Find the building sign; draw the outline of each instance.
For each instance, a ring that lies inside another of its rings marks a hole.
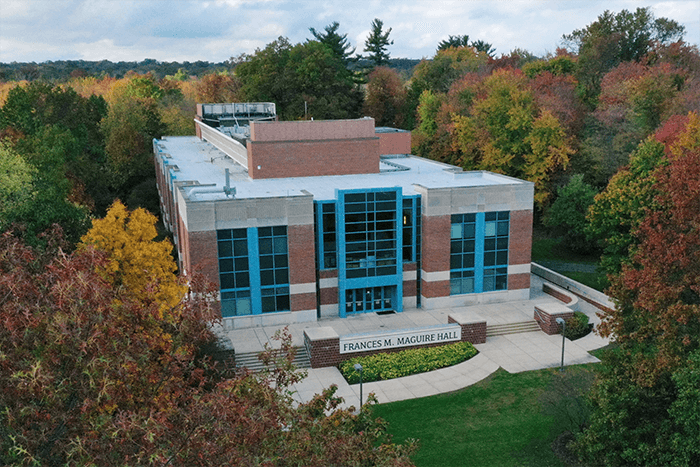
[[[410,329],[391,331],[376,333],[368,333],[349,335],[340,337],[340,354],[359,352],[367,352],[395,348],[415,346],[452,342],[461,340],[461,327],[455,324],[447,325],[432,326],[418,329]]]

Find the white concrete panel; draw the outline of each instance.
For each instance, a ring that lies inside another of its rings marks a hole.
[[[528,264],[513,265],[509,265],[508,268],[508,274],[521,274],[525,273],[529,274],[530,272],[530,263],[526,263]]]
[[[421,279],[427,282],[435,282],[449,280],[450,278],[450,271],[445,271],[431,272],[421,271]]]
[[[302,284],[290,284],[290,294],[315,293],[316,291],[316,283],[304,283]]]
[[[413,270],[414,271],[403,271],[403,279],[404,281],[415,280],[417,279],[417,271]]]
[[[323,278],[319,279],[319,287],[322,288],[331,288],[338,287],[338,278],[336,277],[334,278]]]

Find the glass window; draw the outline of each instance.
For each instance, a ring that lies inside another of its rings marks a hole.
[[[480,215],[474,214],[462,214],[452,215],[450,258],[450,294],[474,293],[501,290],[507,290],[507,276],[509,233],[509,212],[489,212]],[[483,232],[481,238],[477,238],[477,232]],[[482,250],[477,252],[477,245]]]

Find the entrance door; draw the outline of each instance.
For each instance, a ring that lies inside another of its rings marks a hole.
[[[375,287],[352,289],[346,289],[345,306],[346,313],[357,313],[366,312],[387,311],[393,309],[393,301],[395,286],[385,286],[381,287]]]

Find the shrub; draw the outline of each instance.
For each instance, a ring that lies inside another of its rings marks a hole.
[[[410,349],[393,353],[381,353],[368,356],[356,357],[341,363],[339,368],[344,377],[351,384],[359,383],[359,373],[354,368],[355,363],[360,363],[363,368],[363,381],[367,382],[391,379],[434,370],[459,363],[469,359],[478,353],[471,343],[465,342],[459,342],[438,347],[415,349]]]
[[[566,326],[565,337],[571,340],[576,340],[586,335],[590,332],[591,326],[589,323],[589,317],[585,314],[579,311],[575,311],[573,317],[572,317],[566,321]]]

